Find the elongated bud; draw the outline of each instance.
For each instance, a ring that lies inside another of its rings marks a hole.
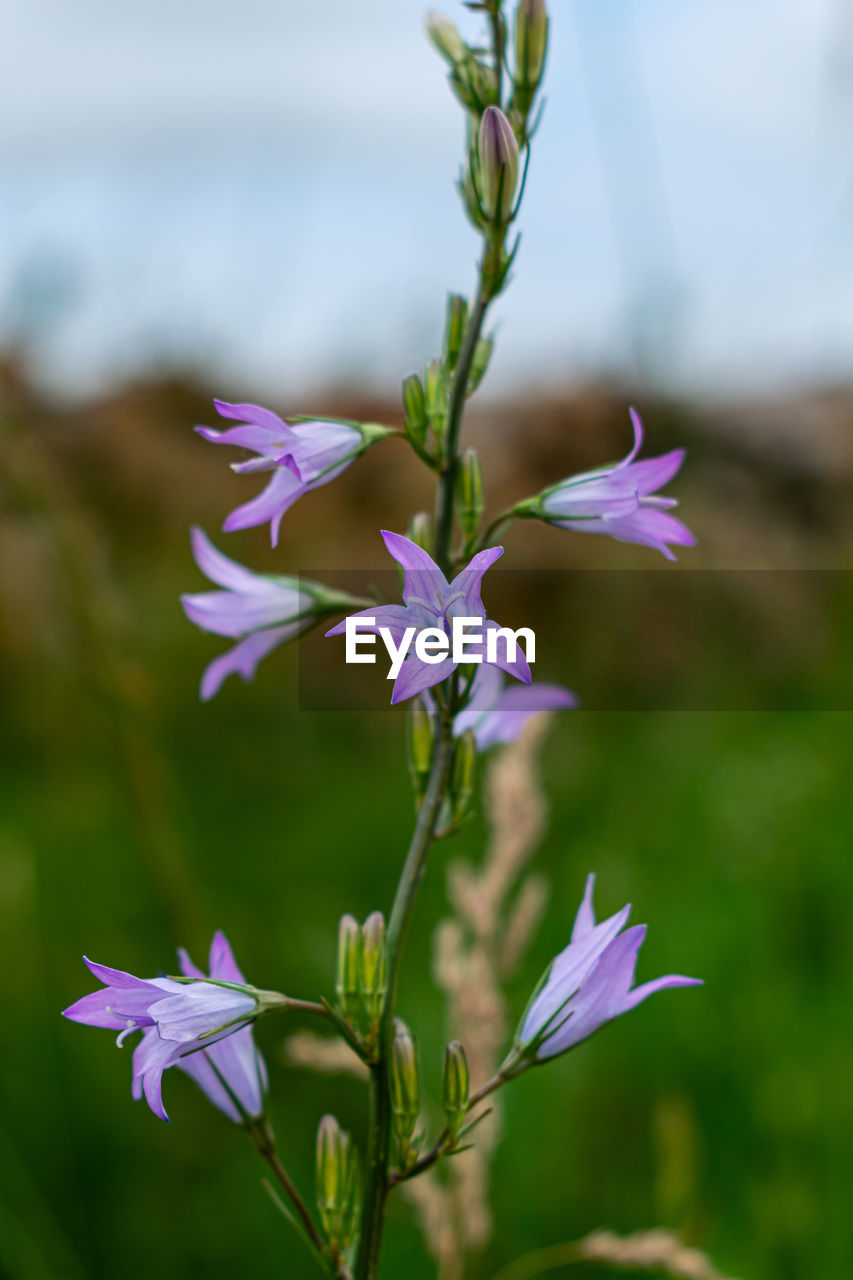
[[[341,1009],[347,1018],[353,1019],[359,1011],[359,975],[361,940],[361,930],[357,921],[351,914],[344,914],[339,923],[335,991]]]
[[[321,1119],[318,1129],[316,1144],[316,1183],[317,1203],[324,1231],[329,1239],[339,1236],[341,1211],[344,1207],[346,1180],[346,1151],[348,1143],[335,1116],[327,1115]]]
[[[461,455],[458,476],[458,511],[463,534],[466,540],[470,539],[478,528],[484,506],[482,473],[478,454],[474,448],[466,448]]]
[[[441,56],[452,66],[464,60],[469,52],[458,30],[451,19],[440,13],[431,10],[426,17],[426,30],[429,38]]]
[[[432,359],[426,366],[424,383],[425,391],[426,409],[430,425],[435,435],[440,441],[443,437],[447,410],[447,385],[441,361]]]
[[[455,1146],[468,1111],[469,1091],[469,1073],[466,1055],[461,1042],[453,1041],[447,1045],[445,1053],[442,1102],[450,1138],[450,1145]]]
[[[548,38],[548,16],[544,0],[520,0],[515,17],[515,53],[516,57],[515,96],[516,105],[524,116],[528,111],[544,70]]]
[[[434,524],[432,515],[424,510],[414,514],[411,518],[407,530],[407,537],[418,546],[429,552],[432,548],[433,538],[433,528]]]
[[[340,1232],[341,1247],[347,1248],[357,1233],[360,1224],[361,1210],[361,1171],[358,1153],[354,1143],[350,1139],[350,1135],[346,1133],[347,1142],[344,1156],[345,1160],[345,1180]]]
[[[489,106],[484,113],[480,125],[478,145],[479,167],[483,211],[490,221],[498,225],[506,224],[511,216],[519,173],[519,151],[513,128],[499,107]]]
[[[444,357],[446,369],[453,370],[456,366],[464,339],[467,321],[468,309],[468,304],[466,299],[460,295],[451,294],[448,298],[444,340]]]
[[[417,444],[422,445],[426,436],[428,424],[423,384],[417,374],[412,374],[405,379],[402,385],[402,392],[405,428],[407,433]]]
[[[412,1137],[417,1123],[420,1107],[420,1085],[418,1055],[414,1038],[405,1023],[400,1018],[395,1018],[389,1082],[393,1128],[400,1146],[404,1165],[407,1161]]]
[[[450,788],[450,817],[454,825],[461,821],[466,815],[470,806],[474,791],[474,783],[476,763],[476,738],[473,730],[468,730],[457,739],[454,755]]]
[[[365,1010],[372,1021],[377,1020],[381,1014],[384,1003],[387,985],[387,958],[385,922],[382,913],[377,911],[369,915],[362,929],[361,959],[359,984],[361,997]]]
[[[420,697],[410,700],[408,714],[408,765],[417,804],[419,805],[426,791],[432,763],[434,736],[433,720]]]
[[[485,337],[478,340],[475,348],[470,375],[468,381],[467,392],[469,396],[476,391],[483,379],[488,369],[494,346],[494,340],[490,337]]]

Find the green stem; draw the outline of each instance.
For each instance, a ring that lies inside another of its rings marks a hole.
[[[299,1192],[278,1157],[274,1135],[270,1124],[262,1117],[251,1124],[248,1128],[248,1134],[259,1153],[266,1162],[274,1176],[289,1198],[309,1240],[322,1259],[327,1260],[324,1243]]]
[[[458,463],[458,446],[469,378],[477,344],[479,340],[490,300],[483,283],[484,266],[481,262],[477,295],[468,323],[462,349],[454,375],[449,402],[446,437],[445,460],[439,478],[437,497],[435,535],[435,559],[444,573],[448,574],[450,569],[454,506]]]
[[[438,712],[439,720],[435,751],[429,779],[395,897],[387,933],[388,963],[388,988],[379,1031],[378,1058],[371,1071],[369,1144],[367,1159],[367,1183],[359,1248],[354,1272],[356,1280],[373,1280],[377,1273],[384,1223],[390,1152],[391,1115],[388,1076],[394,1012],[401,959],[413,906],[439,819],[453,755],[452,713],[445,710]]]

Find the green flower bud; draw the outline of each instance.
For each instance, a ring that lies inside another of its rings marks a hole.
[[[461,455],[458,476],[457,498],[460,523],[465,540],[472,538],[478,527],[484,509],[482,472],[477,451],[472,448],[466,448]]]
[[[407,1163],[412,1139],[420,1110],[420,1085],[418,1055],[415,1041],[405,1022],[395,1017],[389,1083],[393,1128],[401,1149],[403,1164]]]
[[[413,542],[424,550],[431,552],[433,541],[433,517],[429,512],[422,511],[415,513],[411,518],[407,530],[407,537]]]
[[[483,211],[489,220],[497,225],[502,225],[510,221],[519,175],[519,149],[512,127],[499,107],[491,106],[485,110],[481,121],[478,140],[478,158]]]
[[[321,1119],[318,1129],[316,1144],[316,1184],[317,1204],[324,1231],[330,1240],[340,1236],[341,1212],[345,1205],[346,1177],[346,1155],[349,1143],[348,1136],[343,1133],[335,1116],[327,1115]]]
[[[474,393],[479,386],[487,372],[494,346],[494,340],[490,337],[479,338],[475,348],[471,370],[468,381],[467,392],[469,396]]]
[[[469,1091],[469,1072],[466,1054],[460,1041],[453,1041],[447,1045],[445,1052],[442,1103],[451,1140],[450,1145],[455,1146],[468,1111]]]
[[[335,985],[336,996],[340,1007],[346,1017],[351,1020],[356,1016],[360,1009],[359,994],[359,976],[361,941],[361,929],[356,919],[351,914],[344,914],[339,922],[337,959]]]
[[[341,1245],[345,1249],[351,1244],[359,1229],[361,1213],[361,1170],[357,1150],[349,1135],[345,1133],[346,1147],[344,1155],[345,1163],[345,1180],[340,1232]]]
[[[528,112],[543,73],[548,41],[548,16],[544,0],[520,0],[515,16],[515,53],[516,57],[515,98],[519,111],[525,116]]]
[[[426,17],[426,30],[429,38],[441,56],[452,66],[464,60],[467,56],[468,50],[458,30],[451,19],[440,13],[431,10]]]
[[[387,987],[387,954],[385,921],[381,912],[376,911],[369,915],[361,931],[361,958],[359,984],[361,999],[369,1018],[374,1022],[380,1017],[384,1003]]]
[[[456,366],[464,339],[467,324],[468,304],[465,298],[459,295],[451,294],[448,299],[444,339],[444,353],[445,365],[448,370],[453,370]]]
[[[432,763],[434,732],[433,720],[421,698],[415,698],[409,702],[407,723],[408,731],[408,765],[417,804],[421,802],[426,791]]]
[[[450,788],[450,818],[453,825],[457,824],[467,815],[474,792],[474,783],[477,751],[474,730],[467,730],[456,742],[453,761]]]
[[[424,383],[425,393],[426,409],[430,424],[435,435],[440,440],[443,436],[447,410],[447,385],[441,361],[432,359],[426,366]]]
[[[406,432],[417,444],[422,445],[425,441],[428,424],[423,384],[417,374],[412,374],[405,379],[402,385],[402,394],[404,410],[404,419]]]

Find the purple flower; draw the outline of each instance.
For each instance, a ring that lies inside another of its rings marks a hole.
[[[244,462],[232,463],[232,469],[239,474],[273,472],[267,486],[253,499],[231,512],[223,524],[224,532],[270,523],[272,546],[277,545],[281,519],[292,504],[305,493],[334,479],[361,453],[390,432],[377,424],[360,424],[329,421],[307,421],[291,426],[271,411],[252,404],[231,404],[215,399],[214,404],[220,416],[238,421],[240,425],[221,432],[201,425],[195,428],[208,441],[245,448],[259,456]]]
[[[133,1054],[133,1097],[145,1097],[154,1114],[167,1121],[161,1093],[162,1073],[176,1064],[195,1078],[215,1104],[233,1118],[240,1115],[235,1099],[251,1116],[262,1100],[264,1068],[252,1045],[250,1024],[264,1007],[272,1007],[267,993],[257,993],[247,986],[223,933],[215,934],[210,951],[210,980],[183,982],[167,977],[145,979],[83,959],[90,970],[105,986],[79,1000],[62,1012],[72,1021],[117,1031],[117,1045],[136,1030],[144,1033]],[[207,978],[195,968],[185,953],[181,953],[181,970],[188,978]],[[254,1086],[249,1079],[252,1069],[257,1077]]]
[[[678,449],[656,458],[635,462],[643,441],[643,426],[637,410],[629,410],[634,430],[634,444],[628,455],[616,465],[570,477],[534,498],[518,504],[514,510],[515,515],[537,517],[557,526],[579,532],[608,535],[619,541],[640,544],[659,550],[668,560],[676,559],[669,545],[694,546],[695,539],[691,531],[667,511],[677,505],[677,499],[657,495],[657,491],[673,478],[683,463],[686,451]]]
[[[541,712],[574,709],[579,705],[579,699],[572,691],[556,684],[533,683],[529,686],[513,685],[508,688],[498,669],[483,663],[475,675],[468,704],[455,716],[453,731],[455,736],[460,736],[469,729],[473,730],[478,750],[485,751],[493,745],[516,742],[529,718]]]
[[[322,618],[361,602],[354,597],[327,589],[318,584],[292,578],[270,577],[252,572],[219,552],[200,528],[194,527],[191,532],[193,554],[199,569],[222,590],[182,595],[181,603],[188,618],[204,631],[239,639],[236,645],[212,661],[203,672],[200,691],[203,700],[213,698],[229,674],[238,674],[247,682],[253,679],[260,660],[281,644],[298,636],[316,624]]]
[[[418,632],[431,629],[451,638],[453,618],[477,618],[484,632],[499,631],[498,624],[487,618],[480,596],[482,578],[485,572],[503,553],[501,546],[478,552],[463,570],[450,583],[426,551],[403,536],[382,530],[387,550],[404,568],[403,605],[394,604],[374,606],[350,616],[360,619],[373,619],[372,625],[365,623],[361,629],[364,634],[387,629],[395,645],[412,644]],[[438,662],[427,663],[410,650],[395,680],[391,703],[395,704],[408,699],[445,680],[455,671],[458,664],[449,654]],[[520,646],[511,659],[507,643],[497,638],[495,665],[526,684],[531,682],[530,668]],[[474,642],[472,635],[467,642],[469,659],[479,657],[486,663],[486,641]],[[341,635],[347,626],[346,619],[327,632],[327,636]]]
[[[666,988],[699,985],[702,980],[670,975],[633,987],[637,954],[646,934],[646,925],[637,925],[622,931],[632,909],[628,905],[606,921],[596,924],[592,900],[595,876],[589,875],[568,947],[556,957],[546,974],[526,1013],[516,1039],[524,1056],[545,1060],[576,1046],[608,1022],[635,1007],[655,992]]]

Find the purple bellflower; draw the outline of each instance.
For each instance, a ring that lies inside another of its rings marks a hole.
[[[145,979],[83,959],[90,970],[105,986],[85,996],[63,1011],[69,1020],[118,1032],[117,1045],[136,1030],[144,1034],[133,1052],[133,1097],[144,1096],[154,1114],[167,1121],[162,1099],[162,1074],[175,1064],[192,1076],[213,1102],[231,1118],[241,1119],[241,1106],[248,1116],[261,1114],[265,1069],[252,1043],[251,1022],[267,1009],[284,1006],[286,998],[247,986],[223,933],[216,933],[210,950],[210,979],[195,968],[185,953],[181,953],[181,968],[189,983],[166,977]]]
[[[188,618],[204,631],[238,639],[238,643],[210,663],[203,673],[200,690],[202,700],[212,699],[230,673],[238,674],[247,682],[253,679],[260,660],[278,646],[298,636],[324,618],[361,602],[354,597],[302,579],[266,576],[246,569],[217,550],[199,527],[191,529],[192,548],[196,564],[209,580],[223,589],[183,595],[180,602]]]
[[[468,703],[454,718],[453,735],[459,737],[468,730],[473,730],[478,751],[484,751],[495,745],[511,743],[518,739],[527,721],[539,712],[574,709],[580,704],[576,694],[560,685],[545,683],[532,683],[527,687],[516,684],[508,687],[499,670],[486,664],[481,664],[474,678]]]
[[[402,702],[447,679],[458,665],[449,654],[439,662],[425,663],[410,648],[418,631],[435,630],[451,637],[453,618],[479,618],[484,632],[499,630],[498,624],[487,618],[480,594],[483,574],[503,553],[503,547],[494,547],[478,552],[464,569],[450,583],[426,551],[406,538],[393,532],[381,531],[387,549],[404,569],[403,604],[375,605],[351,616],[362,619],[372,618],[374,622],[361,628],[364,634],[386,628],[398,647],[409,638],[410,650],[396,678],[391,699],[392,705]],[[530,668],[520,646],[512,659],[505,641],[497,640],[495,665],[526,684],[531,682]],[[486,642],[472,643],[473,637],[467,642],[469,655],[481,656],[485,666]],[[338,636],[346,630],[344,620],[327,632],[327,636]]]
[[[593,907],[594,874],[589,876],[568,947],[552,962],[530,1004],[517,1034],[514,1056],[542,1061],[562,1053],[588,1038],[608,1022],[634,1008],[651,995],[666,988],[701,985],[701,980],[674,975],[665,976],[633,987],[637,955],[646,933],[646,925],[637,925],[622,931],[630,913],[630,904],[604,922],[596,923]]]
[[[694,546],[695,539],[691,531],[667,511],[677,505],[676,499],[656,493],[675,476],[684,461],[685,450],[678,449],[655,458],[635,462],[643,441],[643,426],[637,410],[630,408],[630,415],[634,431],[634,446],[622,461],[614,465],[574,476],[558,483],[534,498],[523,501],[514,508],[514,515],[538,518],[556,526],[578,532],[607,535],[619,541],[653,547],[671,561],[676,558],[669,545]]]
[[[238,421],[240,425],[221,431],[198,425],[195,430],[208,441],[244,448],[256,454],[254,459],[230,464],[237,474],[273,473],[262,493],[229,513],[222,527],[226,532],[270,523],[272,545],[277,546],[281,520],[288,509],[305,493],[333,480],[363,451],[389,434],[389,430],[377,424],[361,424],[330,421],[304,421],[291,426],[270,410],[247,403],[233,404],[215,399],[214,404],[221,417]]]

